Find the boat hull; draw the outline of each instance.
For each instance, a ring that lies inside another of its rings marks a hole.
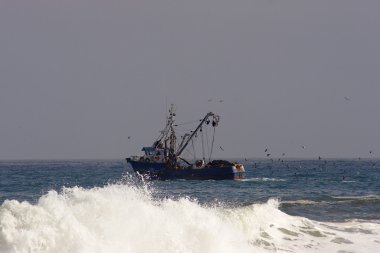
[[[137,161],[133,161],[127,158],[128,163],[130,163],[134,171],[150,179],[167,180],[175,179],[198,180],[236,180],[244,178],[244,171],[239,170],[234,166],[212,167],[207,167],[200,169],[189,168],[185,168],[177,169],[167,168],[166,164],[162,163],[149,163]]]

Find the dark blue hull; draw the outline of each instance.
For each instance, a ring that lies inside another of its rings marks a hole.
[[[167,168],[166,164],[162,163],[148,163],[144,162],[134,161],[127,159],[128,163],[130,163],[134,171],[138,173],[151,179],[167,180],[174,179],[199,180],[227,180],[244,179],[244,172],[236,169],[235,166],[211,167],[206,167],[201,169],[187,168],[175,169],[171,168]]]

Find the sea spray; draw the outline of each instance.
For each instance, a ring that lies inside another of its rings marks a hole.
[[[168,198],[162,200],[154,199],[148,187],[130,183],[125,184],[115,184],[87,189],[78,187],[64,188],[59,192],[51,191],[41,197],[36,204],[7,200],[0,206],[0,252],[84,252],[223,252],[276,252],[281,251],[304,252],[351,252],[375,252],[380,246],[380,225],[375,223],[360,223],[356,222],[338,223],[325,223],[312,221],[305,218],[287,215],[278,209],[280,202],[271,198],[267,203],[235,208],[225,208],[218,206],[207,207],[187,198],[172,199]]]

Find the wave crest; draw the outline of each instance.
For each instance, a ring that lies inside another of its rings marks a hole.
[[[37,204],[7,200],[0,207],[0,252],[145,252],[268,252],[282,250],[297,252],[316,252],[322,250],[326,252],[350,249],[360,253],[360,247],[365,245],[367,249],[374,249],[379,246],[375,239],[380,231],[380,224],[365,224],[356,222],[346,223],[319,223],[300,217],[289,216],[278,209],[279,201],[271,198],[267,203],[236,208],[206,207],[189,198],[154,200],[147,188],[128,185],[115,184],[100,188],[84,189],[79,187],[63,188],[61,192],[51,191],[40,198]]]

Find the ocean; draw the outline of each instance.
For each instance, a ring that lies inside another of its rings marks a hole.
[[[22,161],[0,161],[0,252],[55,252],[85,253],[104,252],[222,252],[294,252],[375,253],[380,252],[380,161],[367,159],[355,160],[277,160],[263,159],[259,160],[245,159],[246,179],[238,181],[146,181],[134,175],[124,160]]]

